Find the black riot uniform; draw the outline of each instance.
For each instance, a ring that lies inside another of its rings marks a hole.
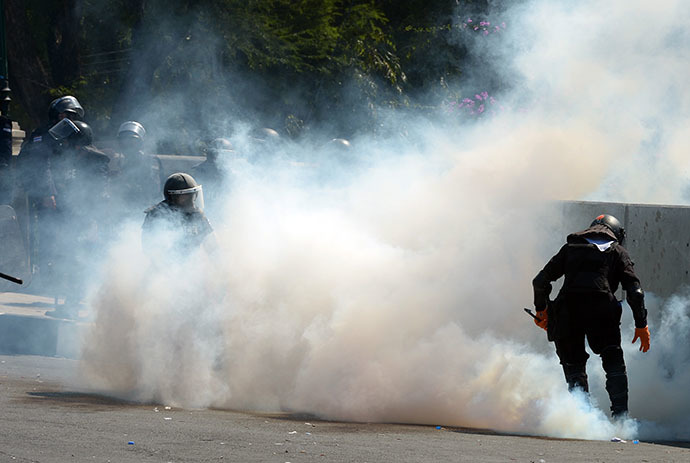
[[[60,122],[48,131],[51,137],[59,143],[51,160],[51,168],[56,195],[56,203],[59,210],[78,212],[88,211],[93,201],[102,201],[108,196],[108,165],[110,160],[108,156],[93,145],[93,134],[89,125],[81,121],[72,121],[67,119]]]
[[[262,163],[272,160],[280,150],[283,141],[276,130],[269,128],[256,128],[251,130],[247,139],[247,146],[240,147],[240,151],[244,153],[252,163]]]
[[[219,165],[219,158],[221,163],[227,160],[226,158],[235,154],[232,143],[225,138],[216,138],[210,142],[206,152],[206,160],[203,162],[192,167],[191,172],[195,179],[203,185],[205,198],[208,198],[210,203],[216,201],[224,187],[224,180],[225,174]]]
[[[106,201],[108,192],[107,173],[109,158],[92,145],[93,136],[90,126],[82,121],[73,121],[64,118],[49,130],[49,134],[57,144],[55,153],[51,159],[51,168],[56,195],[56,209],[51,221],[43,224],[51,228],[50,252],[49,256],[54,272],[49,275],[56,294],[65,296],[65,304],[51,315],[69,318],[77,317],[79,300],[83,294],[84,281],[103,246],[102,216],[105,212],[102,206]]]
[[[4,115],[0,115],[0,204],[10,204],[12,197],[12,191],[14,182],[13,179],[14,174],[11,168],[12,162],[12,120]]]
[[[20,182],[34,207],[39,210],[54,208],[54,198],[56,194],[56,188],[54,183],[51,160],[58,149],[58,142],[47,133],[56,123],[65,118],[75,121],[83,119],[84,110],[76,98],[72,96],[63,96],[52,101],[49,106],[48,113],[48,123],[34,130],[23,144],[18,157],[19,172]]]
[[[627,416],[628,408],[628,382],[621,344],[620,322],[622,310],[621,304],[614,295],[620,284],[626,292],[627,300],[632,310],[636,329],[636,338],[641,337],[641,350],[647,351],[649,347],[649,334],[643,293],[631,259],[622,243],[626,232],[615,217],[601,214],[586,230],[568,235],[566,243],[533,280],[534,302],[537,314],[548,326],[539,325],[548,330],[549,340],[554,342],[570,391],[577,386],[588,393],[586,362],[589,356],[585,350],[585,337],[593,353],[600,355],[606,375],[606,389],[610,397],[612,414],[615,418]],[[565,281],[555,301],[550,302],[551,283],[563,276]]]
[[[173,255],[182,256],[196,249],[213,233],[213,229],[203,211],[203,193],[202,188],[191,175],[184,173],[174,173],[167,178],[164,187],[164,193],[165,199],[146,211],[146,215],[142,228],[142,243],[145,250],[151,253],[157,250],[168,256]]]
[[[8,166],[12,158],[12,120],[4,115],[0,115],[0,166]]]
[[[143,211],[154,201],[159,197],[161,189],[160,170],[160,164],[157,158],[146,154],[143,149],[146,133],[143,125],[135,121],[127,121],[122,123],[118,131],[118,137],[119,152],[115,153],[110,163],[110,173],[111,183],[119,186],[111,191],[112,209],[117,210],[122,210],[124,205],[131,210]]]
[[[30,210],[29,215],[31,236],[29,242],[32,267],[43,273],[49,273],[52,263],[49,255],[55,247],[53,237],[53,224],[58,215],[56,199],[57,193],[53,169],[57,164],[54,158],[60,151],[60,143],[48,134],[50,129],[63,119],[68,119],[74,121],[81,120],[84,115],[84,110],[76,98],[72,96],[64,96],[51,101],[48,110],[48,123],[34,130],[28,138],[24,141],[16,162],[16,183],[27,196]]]

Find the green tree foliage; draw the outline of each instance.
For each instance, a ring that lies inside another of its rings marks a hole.
[[[446,82],[462,78],[462,62],[467,52],[462,45],[447,38],[459,5],[457,1],[331,0],[25,0],[25,7],[38,54],[49,73],[46,100],[63,93],[75,94],[87,108],[88,120],[98,130],[112,130],[122,120],[133,117],[153,105],[179,101],[180,113],[168,114],[168,124],[189,126],[194,119],[199,129],[216,130],[218,111],[256,124],[260,121],[298,137],[305,127],[327,123],[337,114],[342,123],[340,134],[376,127],[377,110],[382,107],[395,108],[422,104],[416,97],[430,91],[442,92]],[[487,11],[487,2],[464,2],[466,11]]]

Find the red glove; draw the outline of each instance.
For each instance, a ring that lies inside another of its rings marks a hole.
[[[535,324],[541,328],[545,330],[547,330],[548,324],[548,320],[547,311],[545,308],[544,310],[538,311],[536,313],[536,317],[534,320]]]
[[[650,348],[650,332],[648,326],[642,328],[635,328],[635,334],[632,343],[634,344],[637,339],[640,338],[640,346],[639,350],[643,352],[647,352]]]

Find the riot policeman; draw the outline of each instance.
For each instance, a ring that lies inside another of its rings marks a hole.
[[[28,199],[29,211],[29,229],[30,235],[29,244],[32,269],[46,275],[51,272],[51,259],[49,255],[53,246],[52,238],[53,234],[51,227],[57,215],[57,205],[56,201],[57,191],[55,183],[53,168],[56,161],[54,157],[59,151],[59,143],[49,135],[48,130],[61,120],[65,119],[77,121],[82,119],[84,115],[84,109],[76,98],[72,96],[63,96],[52,101],[48,108],[48,123],[35,129],[22,145],[17,161],[17,169],[16,182]]]
[[[3,114],[0,114],[0,205],[10,203],[12,198],[12,193],[14,182],[14,173],[12,167],[12,120]]]
[[[0,85],[5,85],[0,90],[0,205],[7,204],[11,202],[14,183],[14,174],[12,164],[12,119],[8,116],[11,97],[9,96],[10,90],[6,79],[0,79]]]
[[[101,213],[103,214],[103,205],[107,196],[107,173],[109,157],[93,146],[93,134],[90,126],[82,121],[64,118],[47,131],[56,144],[56,149],[51,161],[51,166],[56,194],[56,211],[52,223],[51,251],[50,256],[54,272],[51,276],[56,293],[65,296],[65,303],[50,315],[66,318],[76,318],[78,311],[78,305],[83,293],[84,280],[102,247]]]
[[[329,159],[339,164],[346,165],[351,165],[355,162],[354,152],[352,145],[347,139],[341,138],[334,138],[327,143],[324,148]]]
[[[604,214],[596,217],[588,229],[568,235],[566,243],[533,280],[534,304],[537,311],[536,324],[547,330],[549,340],[555,342],[556,350],[570,391],[577,387],[588,393],[586,362],[589,356],[585,350],[585,338],[593,352],[601,357],[606,377],[606,389],[609,395],[613,418],[626,418],[628,410],[628,381],[621,343],[620,321],[622,312],[621,303],[614,297],[619,283],[626,292],[626,298],[633,314],[635,329],[633,343],[640,338],[640,351],[647,352],[650,347],[650,338],[643,292],[628,252],[623,246],[625,231],[620,222],[613,216]],[[564,283],[556,299],[550,302],[551,283],[564,276]]]
[[[142,228],[142,243],[145,250],[151,253],[159,251],[167,255],[185,255],[206,243],[213,234],[213,229],[204,213],[204,206],[202,186],[190,175],[185,173],[174,173],[168,177],[164,185],[163,191],[165,199],[154,206],[146,210],[146,216]]]
[[[280,140],[280,136],[278,132],[271,128],[264,127],[260,128],[255,128],[250,131],[250,137],[256,141],[263,143],[270,144],[277,144]]]
[[[60,209],[69,209],[84,210],[86,205],[92,200],[105,198],[107,194],[108,166],[110,160],[108,156],[93,146],[93,133],[91,128],[87,123],[78,120],[74,121],[65,118],[49,129],[48,134],[58,143],[51,161],[51,165],[57,197],[56,203]]]
[[[142,124],[136,121],[126,121],[120,125],[117,136],[119,152],[115,153],[110,165],[111,182],[119,186],[110,193],[116,210],[125,207],[129,209],[135,208],[142,211],[150,204],[157,199],[161,189],[160,170],[159,161],[155,157],[148,155],[144,152],[144,146],[146,135],[146,131]]]
[[[76,98],[72,96],[64,96],[51,101],[48,110],[48,123],[35,129],[23,144],[18,159],[21,183],[31,202],[38,208],[54,209],[56,207],[55,200],[56,193],[51,170],[51,159],[56,149],[56,141],[48,135],[48,130],[64,118],[74,121],[82,120],[84,115],[84,109]]]
[[[82,120],[84,116],[84,109],[76,98],[72,96],[63,96],[52,101],[48,109],[49,122],[53,122],[55,123],[64,118],[67,118],[74,121],[77,120]]]
[[[222,187],[224,177],[224,173],[220,165],[230,157],[236,155],[232,144],[227,138],[216,138],[211,141],[206,149],[206,160],[192,167],[191,173],[204,187],[204,193],[213,202],[218,196]]]
[[[240,146],[240,151],[253,163],[262,163],[271,161],[279,154],[283,144],[280,134],[275,129],[263,127],[265,128],[255,128],[250,131],[246,140],[245,139],[246,146]]]

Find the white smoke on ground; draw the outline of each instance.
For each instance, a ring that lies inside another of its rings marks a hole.
[[[672,59],[687,50],[687,36],[674,28],[690,15],[679,1],[655,2],[654,13],[664,8],[668,15],[653,15],[645,3],[613,1],[604,6],[585,1],[575,6],[552,2],[531,2],[509,16],[511,39],[530,36],[530,44],[521,43],[514,64],[523,77],[514,93],[516,103],[495,117],[441,129],[409,115],[401,124],[424,129],[408,133],[415,145],[352,139],[360,163],[350,168],[328,164],[326,155],[317,164],[290,163],[286,159],[303,157],[299,147],[273,163],[228,165],[233,187],[212,218],[220,248],[209,256],[203,250],[170,266],[152,262],[141,249],[139,226],[128,227],[110,253],[102,284],[91,300],[95,320],[83,350],[83,371],[88,386],[124,398],[183,406],[312,413],[328,419],[412,423],[489,428],[509,432],[594,439],[623,438],[687,438],[689,352],[677,339],[687,339],[688,307],[680,298],[662,306],[662,326],[653,329],[652,352],[643,355],[634,350],[629,317],[624,320],[623,341],[631,384],[631,411],[642,423],[611,424],[598,360],[588,362],[593,404],[579,394],[569,395],[553,347],[520,308],[531,305],[531,279],[565,239],[549,199],[594,199],[647,202],[680,202],[688,163],[680,154],[682,134],[687,131],[688,97],[677,81],[688,64]],[[675,90],[676,110],[669,116],[657,98]],[[341,172],[337,182],[323,180],[333,169]],[[518,110],[518,98],[531,101],[526,111]]]
[[[690,426],[690,403],[686,392],[690,383],[690,351],[685,341],[690,337],[690,293],[686,287],[682,292],[666,300],[661,308],[661,321],[654,331],[653,338],[653,349],[645,354],[634,352],[626,353],[629,374],[633,379],[630,393],[645,399],[635,403],[636,413],[643,418],[640,431],[649,439],[671,439],[688,440],[687,430]]]

